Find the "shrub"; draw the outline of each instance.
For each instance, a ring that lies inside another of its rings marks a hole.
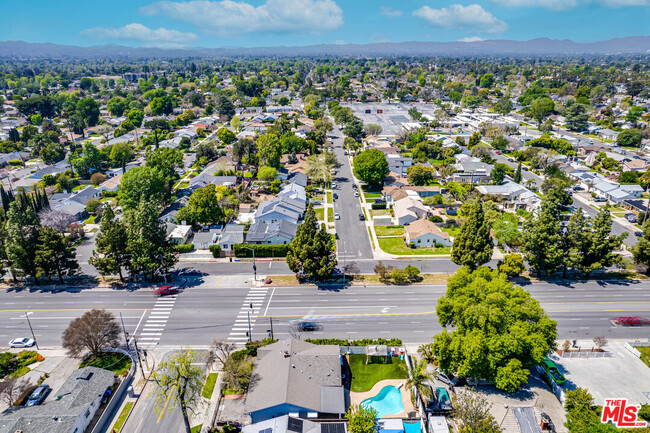
[[[97,172],[98,173],[93,173],[90,178],[91,183],[95,185],[99,185],[100,184],[106,180],[106,176],[101,173]]]
[[[253,249],[255,252],[255,257],[286,257],[288,251],[289,245],[282,244],[278,245],[267,245],[245,244],[236,244],[233,249],[236,257],[245,257],[243,258],[253,257],[253,252],[249,248]]]
[[[390,277],[394,283],[399,284],[404,284],[408,282],[409,280],[409,276],[405,269],[395,269],[391,272]]]
[[[220,257],[220,246],[216,244],[214,245],[210,245],[208,249],[212,253],[213,257],[217,258]]]
[[[505,256],[503,261],[499,263],[498,267],[499,271],[504,273],[510,277],[518,277],[524,272],[525,268],[523,262],[523,257],[519,254],[514,253],[512,254],[508,254]]]
[[[175,245],[171,248],[173,252],[182,253],[186,253],[190,252],[194,250],[194,245],[191,243],[187,244],[183,244]]]
[[[12,166],[22,166],[22,161],[20,160],[11,160],[6,163]]]
[[[437,215],[432,215],[434,216],[429,217],[429,221],[430,221],[434,223],[441,223],[443,222],[443,218]]]
[[[386,209],[387,205],[386,203],[372,203],[371,208],[375,210],[377,210]]]
[[[405,269],[403,270],[405,271],[407,276],[410,281],[417,281],[421,280],[419,267],[418,268],[412,265],[407,265]]]
[[[106,190],[102,192],[103,197],[109,198],[113,198],[118,196],[118,191],[112,191]]]
[[[314,344],[319,345],[357,346],[379,345],[396,346],[400,346],[403,344],[401,339],[396,338],[386,339],[381,338],[375,339],[367,339],[351,340],[332,338],[323,338],[319,339],[305,339],[304,341]]]

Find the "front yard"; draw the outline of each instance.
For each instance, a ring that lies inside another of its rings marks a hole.
[[[314,210],[316,217],[319,221],[324,221],[324,208],[315,208]]]
[[[416,255],[414,256],[423,255],[447,255],[451,253],[451,247],[431,248],[411,248],[407,247],[402,237],[380,237],[378,239],[379,247],[386,253],[397,255]]]
[[[350,354],[348,360],[352,376],[351,381],[351,392],[362,392],[369,391],[378,382],[385,379],[404,379],[408,377],[405,368],[405,362],[396,357],[389,357],[387,364],[385,357],[371,357],[370,363],[366,365],[366,354]]]
[[[375,231],[378,237],[379,236],[400,236],[404,234],[404,227],[402,226],[375,226]]]
[[[130,357],[118,352],[101,352],[97,358],[91,356],[87,358],[80,364],[79,368],[82,368],[86,366],[91,366],[106,369],[114,372],[116,376],[120,376],[128,372],[131,367],[132,362]]]

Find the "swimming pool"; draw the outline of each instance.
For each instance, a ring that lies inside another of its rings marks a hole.
[[[419,421],[413,422],[403,422],[404,430],[405,433],[421,433],[421,421],[417,420]]]
[[[402,400],[401,392],[395,386],[387,386],[382,388],[377,395],[361,402],[361,406],[374,408],[377,413],[377,418],[382,418],[389,415],[402,413],[405,409]]]

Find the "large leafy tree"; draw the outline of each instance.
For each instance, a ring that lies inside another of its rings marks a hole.
[[[456,394],[455,405],[456,415],[461,422],[460,433],[501,433],[502,431],[498,423],[490,411],[491,405],[483,394],[478,393],[471,390],[465,390]]]
[[[491,259],[493,251],[493,243],[490,234],[490,225],[485,216],[481,201],[477,200],[474,203],[470,204],[469,211],[466,221],[461,227],[459,235],[454,240],[452,250],[452,261],[457,264],[463,266],[468,266],[473,269],[487,262]]]
[[[547,116],[553,112],[554,108],[554,104],[553,100],[547,97],[542,97],[534,100],[531,105],[530,110],[532,117],[540,124]]]
[[[650,219],[646,219],[642,226],[643,236],[639,237],[638,241],[632,248],[632,253],[636,264],[642,265],[646,267],[650,270]]]
[[[307,211],[304,221],[297,229],[296,234],[289,247],[286,259],[289,267],[293,272],[318,280],[323,280],[331,276],[337,263],[333,249],[333,243],[332,239],[326,230],[324,224],[319,228],[315,213],[311,205]]]
[[[377,149],[368,149],[359,153],[354,159],[354,173],[358,178],[367,183],[375,185],[381,185],[389,172],[389,165],[387,160],[385,154]]]
[[[155,411],[162,415],[168,406],[180,409],[186,433],[191,433],[189,414],[199,401],[204,382],[205,374],[198,362],[198,357],[196,352],[190,349],[183,349],[179,352],[176,352],[160,363],[153,374],[152,379],[156,386],[153,392],[156,400]]]
[[[530,218],[524,223],[522,241],[522,251],[531,268],[539,274],[543,272],[550,273],[554,272],[562,262],[564,253],[561,247],[561,236],[560,213],[557,204],[546,196],[543,200],[540,208],[534,216]]]
[[[159,205],[164,203],[166,195],[166,181],[163,174],[160,170],[147,166],[142,167],[135,167],[127,172],[123,175],[118,196],[120,205],[124,210],[128,210],[136,208],[139,202],[143,200],[154,203]]]
[[[588,125],[588,119],[589,117],[586,111],[586,107],[582,104],[575,103],[567,108],[566,113],[565,111],[566,126],[569,130],[576,131],[582,131],[587,129]]]
[[[148,167],[154,168],[160,171],[167,180],[178,178],[178,175],[175,169],[183,165],[183,153],[180,149],[162,148],[151,150],[147,150],[145,158],[147,168]]]
[[[216,112],[221,116],[231,117],[235,115],[235,111],[234,106],[231,100],[227,96],[223,95],[219,95],[216,100],[215,107]]]
[[[102,163],[102,157],[98,149],[92,143],[86,143],[83,148],[83,153],[80,155],[72,153],[69,158],[69,162],[78,174],[82,177],[88,177],[92,169],[93,170],[99,170]]]
[[[159,271],[166,272],[177,262],[177,257],[171,253],[171,247],[167,239],[165,223],[159,219],[158,207],[152,202],[141,200],[137,207],[126,213],[127,237],[127,251],[131,257],[130,270],[132,275],[140,274],[146,279],[153,278]]]
[[[80,99],[77,103],[76,109],[78,113],[83,119],[86,125],[93,127],[98,124],[100,112],[98,102],[89,97],[87,98]]]
[[[537,301],[525,290],[508,282],[506,275],[485,267],[472,271],[467,267],[463,267],[449,280],[446,295],[439,299],[436,310],[439,322],[446,329],[434,337],[434,351],[442,370],[456,373],[462,377],[480,378],[494,381],[497,388],[512,392],[526,383],[529,367],[539,363],[554,346],[557,336],[556,323],[547,316]],[[450,332],[446,327],[454,327]]]
[[[102,214],[100,225],[100,231],[97,236],[95,243],[96,247],[89,261],[99,272],[102,275],[111,275],[118,274],[123,282],[122,268],[128,268],[130,263],[130,256],[127,249],[128,243],[128,237],[126,227],[124,222],[116,218],[111,206],[106,206]]]
[[[9,210],[7,213],[6,230],[5,251],[13,277],[28,275],[32,276],[38,285],[37,268],[35,264],[38,237],[40,226],[40,222],[36,213],[33,208],[29,206],[21,207],[18,201],[13,201],[9,206]]]
[[[377,423],[377,412],[372,407],[351,405],[345,415],[345,417],[348,421],[348,429],[350,433],[374,433],[378,430]]]
[[[185,221],[191,224],[209,224],[223,222],[225,215],[224,209],[220,206],[220,200],[224,197],[225,187],[218,187],[212,184],[209,184],[202,188],[195,190],[190,197],[187,205],[178,211],[176,217],[177,221]]]
[[[126,163],[130,161],[134,156],[134,152],[133,148],[131,144],[127,142],[116,143],[111,149],[110,154],[110,160],[114,163],[122,168],[122,174],[126,173]]]
[[[273,134],[263,134],[257,138],[256,142],[257,148],[257,155],[259,160],[259,164],[263,166],[279,167],[282,154],[282,144],[277,136]]]
[[[71,321],[68,327],[64,332],[62,338],[62,345],[70,357],[80,357],[84,355],[89,351],[93,357],[97,357],[102,350],[109,348],[116,347],[118,344],[121,331],[116,319],[113,314],[103,309],[93,309],[86,312],[81,316]]]
[[[76,259],[75,252],[68,247],[65,237],[57,232],[51,227],[45,226],[40,229],[37,248],[35,254],[35,264],[40,271],[51,280],[52,275],[57,275],[60,283],[63,283],[63,277],[73,275],[78,271],[79,265]]]
[[[589,392],[581,387],[574,390],[567,390],[565,397],[565,407],[567,415],[567,420],[565,424],[571,433],[614,433],[622,431],[610,424],[603,424],[600,419],[600,413],[599,409],[594,403],[593,398]]]

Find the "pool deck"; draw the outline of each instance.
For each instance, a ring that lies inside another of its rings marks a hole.
[[[405,410],[401,413],[397,414],[389,415],[383,418],[396,418],[400,419],[404,418],[408,418],[408,412],[412,412],[416,410],[411,402],[410,393],[406,388],[406,380],[402,379],[386,379],[378,382],[373,386],[371,390],[364,392],[350,392],[350,403],[353,405],[360,405],[361,402],[369,398],[376,396],[380,391],[383,388],[391,385],[397,387],[401,384],[402,388],[399,388]]]

